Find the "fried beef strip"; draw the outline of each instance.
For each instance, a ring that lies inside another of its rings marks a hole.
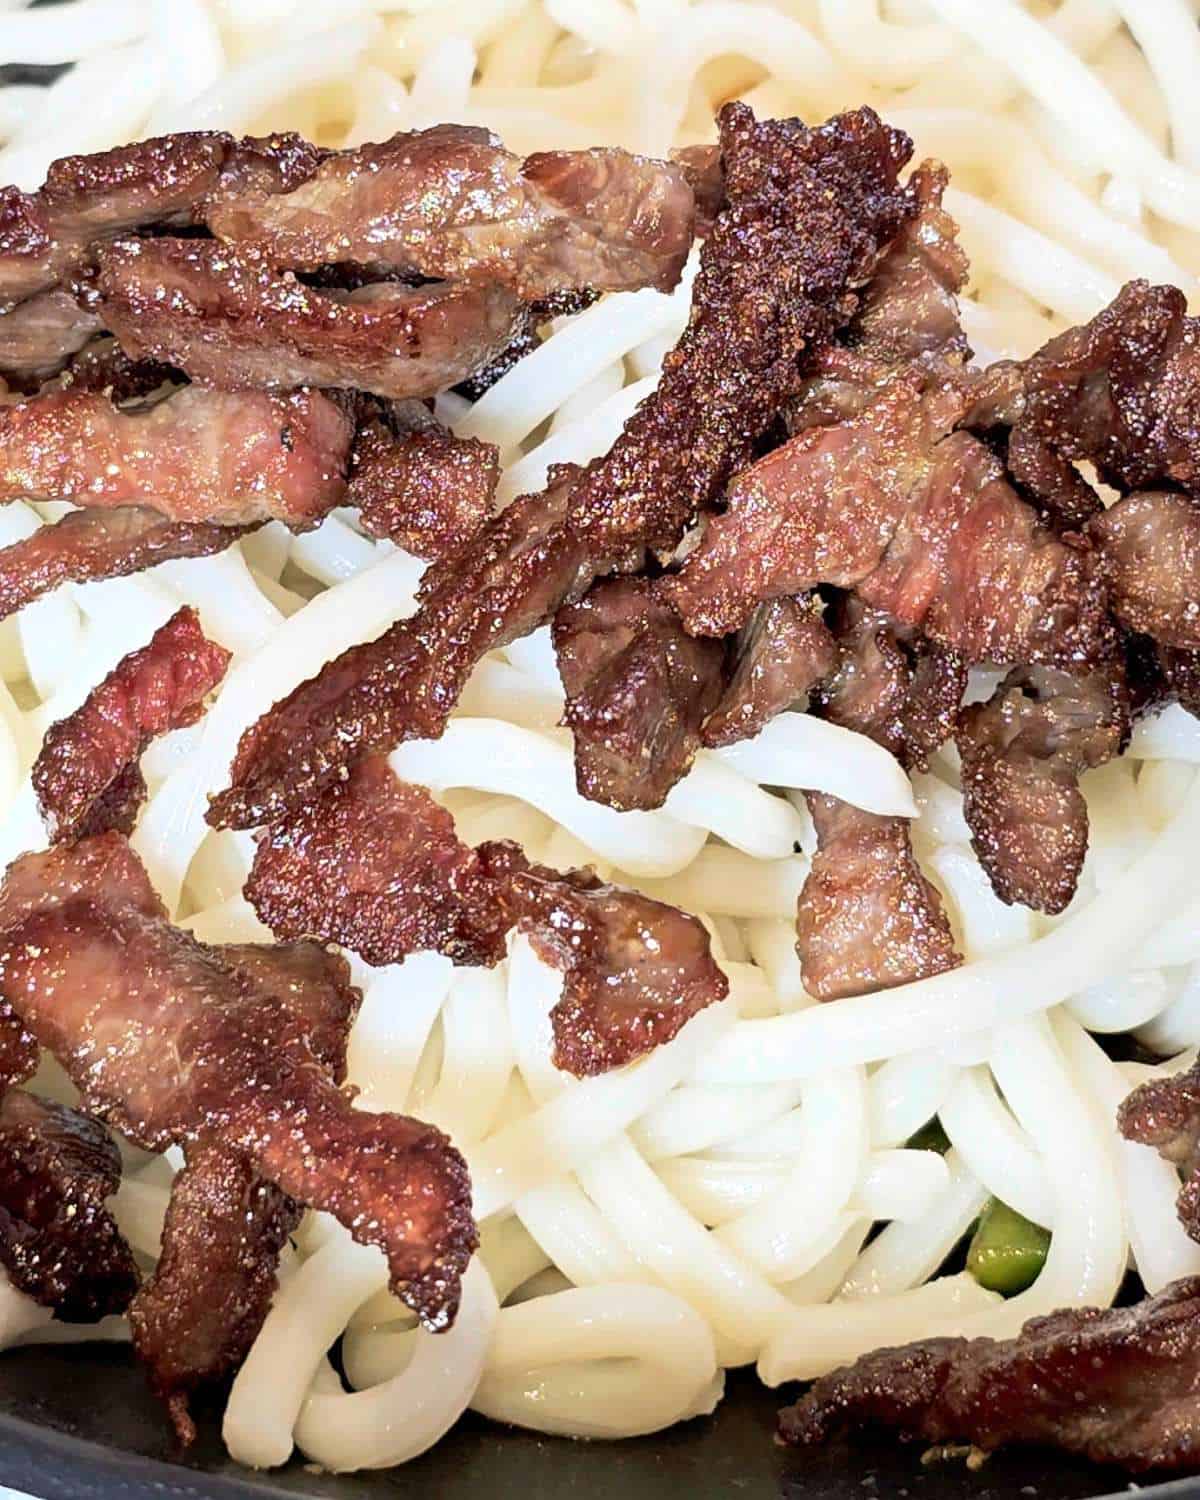
[[[58,373],[103,327],[95,312],[81,305],[67,289],[55,288],[34,296],[0,317],[0,374],[13,390],[35,390],[42,381]]]
[[[54,391],[0,410],[0,501],[22,496],[71,500],[85,507],[150,505],[171,521],[239,526],[275,518],[299,530],[315,524],[344,497],[346,468],[353,429],[350,417],[338,404],[315,390],[300,390],[284,395],[250,392],[222,392],[187,386],[163,400],[141,409],[119,409],[104,395],[72,390]]]
[[[11,187],[0,190],[0,309],[6,312],[21,301],[49,290],[89,265],[94,246],[140,227],[194,224],[205,210],[230,194],[282,192],[302,182],[315,168],[322,153],[295,136],[286,134],[238,141],[220,132],[191,132],[155,138],[93,154],[63,158],[51,164],[44,186],[32,195]]]
[[[499,454],[494,444],[454,436],[416,402],[405,405],[425,414],[425,419],[405,423],[400,431],[381,419],[360,425],[352,452],[347,504],[357,508],[365,530],[423,558],[436,559],[457,551],[490,519],[499,473]]]
[[[912,367],[890,382],[861,414],[834,425],[808,427],[734,479],[726,513],[711,518],[704,537],[667,588],[689,631],[717,636],[742,626],[758,602],[826,583],[853,589],[866,603],[955,650],[969,660],[1073,666],[1100,660],[1113,647],[1100,566],[1088,547],[1057,538],[1008,484],[1001,462],[970,433],[950,431],[962,410],[958,396],[948,387],[925,389],[926,373]]]
[[[756,122],[745,105],[728,105],[719,116],[728,201],[703,246],[688,328],[665,364],[660,385],[631,418],[611,451],[582,471],[555,469],[545,492],[516,500],[458,553],[428,570],[417,615],[337,659],[247,730],[235,760],[232,786],[215,799],[208,814],[214,825],[255,826],[301,804],[362,754],[390,748],[407,737],[439,735],[470,671],[486,651],[529,632],[606,571],[637,570],[647,546],[673,548],[692,513],[714,501],[784,401],[799,389],[798,355],[827,338],[849,312],[848,289],[863,278],[907,211],[895,181],[909,143],[865,109],[810,131],[793,122]]]
[[[245,891],[246,898],[278,938],[314,937],[341,944],[377,966],[398,962],[412,952],[435,949],[460,964],[492,966],[504,956],[508,923],[481,868],[478,854],[458,840],[451,815],[438,805],[424,788],[400,781],[381,755],[359,760],[344,781],[333,782],[316,802],[273,824],[262,834]]]
[[[135,1349],[147,1368],[154,1389],[166,1403],[179,1439],[187,1446],[196,1432],[189,1411],[189,1393],[201,1385],[221,1378],[239,1367],[263,1323],[275,1290],[280,1252],[304,1213],[300,1204],[260,1177],[247,1160],[219,1143],[188,1146],[186,1164],[174,1181],[163,1233],[162,1252],[154,1273],[134,1298],[129,1311]],[[347,1037],[360,1000],[344,960],[311,942],[286,945],[227,945],[218,950],[221,961],[274,997],[280,1008],[301,1020],[311,1049],[338,1085],[344,1080]]]
[[[14,1286],[65,1321],[87,1323],[124,1312],[140,1280],[133,1255],[104,1204],[120,1183],[121,1161],[115,1142],[97,1119],[19,1089],[8,1089],[0,1100],[0,1260]]]
[[[79,836],[86,823],[88,833],[102,832],[106,826],[132,831],[128,809],[131,797],[135,814],[143,787],[136,764],[151,738],[196,721],[206,698],[223,679],[231,654],[205,637],[197,613],[186,605],[154,634],[147,646],[127,654],[74,713],[50,726],[31,772],[33,784],[52,842]],[[97,817],[97,803],[104,799],[101,817]]]
[[[947,970],[961,963],[939,895],[921,871],[911,846],[906,819],[874,815],[830,795],[812,793],[807,796],[819,843],[797,905],[797,946],[805,989],[817,999],[830,1000],[891,987]],[[817,688],[813,709],[834,722],[870,736],[909,766],[920,766],[950,732],[965,683],[965,668],[954,654],[936,645],[911,653],[884,619],[851,600],[844,603],[838,628],[839,660],[836,670]]]
[[[614,149],[538,153],[521,161],[484,128],[441,125],[330,155],[304,184],[277,200],[258,191],[227,199],[208,212],[208,224],[220,239],[259,253],[271,262],[305,270],[349,259],[433,277],[496,282],[530,300],[569,287],[621,290],[649,286],[668,291],[678,279],[693,236],[694,206],[690,188],[678,168]]]
[[[476,1242],[465,1163],[441,1133],[407,1117],[359,1112],[333,1083],[308,1042],[306,1024],[279,1006],[276,994],[167,921],[132,850],[120,835],[108,834],[16,860],[0,890],[0,985],[5,1001],[66,1068],[88,1106],[146,1149],[217,1144],[250,1162],[259,1174],[294,1199],[332,1213],[360,1242],[378,1245],[388,1257],[393,1290],[433,1329],[447,1326],[457,1307],[461,1276]]]
[[[1104,555],[1113,610],[1126,627],[1151,636],[1163,645],[1191,651],[1200,650],[1200,502],[1168,490],[1128,494],[1090,522],[1089,531]]]
[[[219,526],[206,522],[174,522],[151,507],[137,505],[75,511],[0,550],[0,620],[65,582],[81,582],[128,575],[171,559],[207,556],[223,550],[256,527]]]
[[[399,780],[382,757],[367,757],[307,807],[271,825],[262,835],[245,893],[264,922],[280,937],[310,935],[345,944],[373,964],[395,963],[414,951],[436,949],[460,964],[492,965],[505,955],[505,935],[514,926],[527,933],[545,960],[564,970],[564,995],[552,1014],[556,1064],[578,1075],[597,1073],[630,1060],[673,1036],[692,1014],[728,993],[724,976],[711,957],[706,931],[695,919],[637,893],[602,884],[589,870],[557,873],[528,863],[515,845],[494,843],[470,849],[457,838],[451,818],[424,789]]]
[[[1070,1308],[1028,1321],[1014,1340],[932,1338],[897,1348],[880,1349],[817,1381],[797,1403],[781,1412],[779,1433],[785,1443],[813,1448],[848,1430],[884,1429],[926,1444],[968,1443],[987,1452],[1012,1443],[1054,1446],[1097,1463],[1117,1464],[1134,1473],[1194,1469],[1200,1461],[1200,1278],[1185,1278],[1135,1305],[1116,1308]]]
[[[553,644],[567,697],[563,722],[573,730],[576,785],[582,796],[620,810],[660,808],[672,786],[688,771],[699,747],[701,725],[719,701],[727,677],[725,644],[689,637],[654,581],[640,577],[607,579],[594,585],[579,602],[562,606],[553,620]]]
[[[1083,771],[1102,765],[1121,752],[1130,731],[1130,706],[1123,673],[1114,667],[1074,676],[1052,668],[1017,668],[1002,681],[987,701],[964,709],[955,738],[961,755],[964,813],[972,834],[972,845],[999,899],[1051,914],[1062,912],[1073,897],[1088,845],[1088,812],[1077,781]]]
[[[1186,297],[1176,288],[1132,281],[1090,322],[1057,335],[1025,362],[1002,362],[988,369],[967,422],[978,427],[1003,425],[1045,444],[1064,460],[1090,460],[1105,482],[1123,491],[1165,485],[1200,494],[1200,429],[1195,394],[1200,376],[1200,348],[1196,319],[1186,317]]]
[[[433,395],[463,380],[499,356],[525,318],[525,308],[514,293],[494,283],[440,282],[413,287],[397,282],[375,282],[352,291],[316,290],[259,258],[213,241],[164,238],[119,240],[99,253],[98,309],[103,322],[132,356],[176,366],[193,379],[209,385],[287,390],[301,385],[366,390],[392,399]]]
[[[73,356],[59,382],[64,388],[105,394],[118,404],[151,395],[166,383],[179,381],[179,373],[168,366],[147,360],[132,360],[113,338],[103,337],[94,340]]]
[[[1127,1139],[1156,1149],[1163,1158],[1179,1168],[1183,1177],[1183,1185],[1177,1200],[1178,1218],[1192,1240],[1200,1240],[1200,1064],[1194,1064],[1183,1072],[1149,1080],[1131,1092],[1119,1106],[1117,1120],[1119,1131]]]
[[[807,596],[785,597],[760,606],[742,632],[734,672],[714,713],[706,720],[700,737],[707,747],[725,746],[756,735],[767,722],[805,697],[817,683],[834,669],[837,654],[834,639],[824,622],[822,601],[816,593]]]

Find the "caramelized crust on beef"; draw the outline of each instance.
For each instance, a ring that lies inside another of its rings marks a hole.
[[[1197,1149],[1200,1142],[1200,1064],[1194,1063],[1190,1068],[1170,1076],[1153,1078],[1132,1091],[1121,1103],[1117,1116],[1118,1129],[1126,1139],[1155,1148],[1163,1158],[1180,1169],[1184,1181],[1177,1199],[1178,1218],[1192,1240],[1200,1241],[1200,1162]]]
[[[458,840],[451,815],[435,803],[426,789],[400,781],[383,757],[369,757],[357,763],[346,780],[333,783],[318,800],[271,825],[261,837],[245,893],[261,919],[280,938],[312,936],[348,947],[373,964],[397,963],[410,953],[431,949],[467,965],[493,965],[504,956],[507,921],[480,866],[478,855]]]
[[[1166,490],[1128,494],[1090,522],[1089,533],[1103,552],[1112,608],[1122,623],[1132,630],[1151,636],[1163,645],[1190,651],[1200,650],[1200,502]]]
[[[283,395],[187,388],[142,409],[119,409],[103,395],[73,390],[52,392],[0,410],[0,500],[23,497],[70,500],[88,508],[150,505],[171,521],[239,526],[277,518],[298,529],[314,525],[342,499],[353,424],[343,409],[318,391],[302,390]]]
[[[499,472],[499,452],[493,444],[454,436],[431,418],[428,425],[396,434],[380,421],[360,427],[353,449],[347,503],[357,508],[365,530],[423,558],[435,559],[450,555],[466,544],[491,516]]]
[[[802,700],[820,680],[834,669],[837,648],[823,617],[823,603],[815,593],[807,596],[785,597],[759,607],[739,637],[735,667],[715,712],[705,722],[701,736],[703,745],[716,748],[755,736],[774,716]]]
[[[874,815],[828,795],[808,794],[819,844],[797,906],[797,946],[805,989],[817,999],[829,1000],[891,987],[947,970],[961,963],[939,894],[922,873],[911,846],[906,819]],[[837,623],[839,659],[837,668],[815,691],[813,708],[831,721],[868,735],[896,755],[905,766],[920,765],[951,732],[965,683],[965,668],[954,654],[936,646],[918,649],[902,644],[886,620],[848,599],[841,606]]]
[[[1088,845],[1088,812],[1077,781],[1083,771],[1102,765],[1120,753],[1130,731],[1130,711],[1123,673],[1103,669],[1075,676],[1054,669],[1029,667],[1010,672],[988,701],[964,709],[956,737],[961,757],[964,814],[972,833],[972,845],[998,897],[1008,904],[1019,903],[1050,914],[1061,912],[1073,897]]]
[[[345,944],[373,964],[396,963],[412,952],[434,948],[458,963],[489,966],[504,957],[506,934],[514,927],[527,933],[544,959],[564,971],[564,995],[552,1014],[556,1064],[582,1077],[621,1065],[673,1036],[692,1014],[727,994],[726,979],[711,957],[707,932],[694,918],[632,891],[603,884],[588,870],[559,873],[529,864],[515,844],[490,843],[471,850],[454,833],[452,819],[424,789],[399,780],[382,757],[368,757],[309,806],[272,825],[263,833],[245,893],[262,919],[280,936],[311,935]]]
[[[245,733],[235,760],[232,786],[215,799],[208,816],[215,825],[255,826],[301,804],[362,754],[390,748],[407,737],[438,735],[470,671],[483,652],[531,631],[604,571],[637,570],[647,546],[673,547],[692,512],[712,502],[782,403],[799,389],[799,354],[826,339],[849,314],[848,288],[866,276],[878,252],[908,211],[896,180],[909,144],[865,109],[810,132],[794,122],[756,122],[746,106],[728,105],[720,116],[728,203],[703,246],[688,328],[667,361],[659,386],[634,415],[610,452],[583,471],[554,470],[545,493],[516,500],[454,557],[432,567],[423,585],[423,608],[374,642],[353,648],[291,694]]]
[[[689,770],[700,743],[700,726],[719,701],[726,678],[725,643],[690,638],[656,584],[645,578],[615,578],[596,583],[578,603],[562,607],[554,618],[553,641],[567,700],[563,722],[573,730],[577,788],[582,796],[620,810],[660,808],[673,785]]]
[[[577,1076],[595,1075],[627,1063],[672,1039],[694,1014],[727,996],[729,983],[711,955],[708,933],[697,918],[637,893],[601,882],[589,869],[562,873],[529,863],[513,843],[484,844],[477,852],[518,930],[527,934],[542,960],[564,971],[564,993],[551,1012],[554,1065]]]
[[[406,1117],[357,1111],[333,1082],[308,1043],[308,1026],[244,971],[166,921],[126,840],[111,834],[15,861],[0,892],[0,982],[4,998],[69,1073],[87,1104],[146,1149],[161,1150],[169,1144],[218,1145],[249,1161],[262,1178],[297,1200],[328,1211],[363,1242],[378,1245],[388,1257],[393,1290],[432,1328],[445,1327],[455,1315],[462,1273],[476,1243],[465,1164],[441,1132]]]
[[[780,1437],[792,1446],[816,1446],[847,1430],[883,1429],[926,1444],[965,1443],[988,1452],[1007,1444],[1049,1445],[1098,1463],[1117,1464],[1132,1472],[1193,1470],[1200,1460],[1200,1278],[1186,1278],[1136,1305],[1116,1308],[1070,1308],[1028,1321],[1014,1340],[931,1338],[902,1347],[880,1349],[817,1381],[799,1401],[780,1413]]]
[[[102,1125],[90,1116],[18,1089],[9,1089],[0,1100],[0,1259],[13,1285],[66,1321],[88,1323],[125,1310],[140,1280],[133,1256],[104,1204],[120,1185],[121,1165],[117,1146]]]
[[[264,261],[212,241],[165,238],[120,240],[100,253],[97,286],[99,315],[132,357],[175,365],[193,379],[209,385],[287,390],[302,385],[362,390],[393,398],[429,396],[453,386],[499,356],[525,318],[525,307],[512,292],[493,283],[428,283],[418,287],[379,281],[351,291],[316,290]]]
[[[343,260],[367,262],[435,278],[459,278],[500,283],[531,299],[565,288],[628,289],[651,285],[667,291],[677,280],[692,239],[694,216],[692,193],[679,169],[617,150],[538,153],[522,162],[481,127],[441,125],[330,155],[306,183],[279,199],[253,192],[227,200],[210,211],[207,220],[218,238],[261,254],[266,260],[304,270]]]
[[[50,726],[32,770],[33,785],[52,841],[76,837],[85,829],[92,834],[114,826],[127,833],[131,828],[130,803],[135,813],[144,789],[136,764],[151,738],[196,721],[206,698],[223,679],[231,654],[205,638],[196,611],[185,605],[140,649],[126,655],[74,713]]]
[[[1066,460],[1090,459],[1106,482],[1122,490],[1168,485],[1200,493],[1200,418],[1195,395],[1200,377],[1200,348],[1196,320],[1186,317],[1186,298],[1180,290],[1133,280],[1089,323],[1060,333],[1027,361],[998,363],[987,371],[968,421],[973,426],[1009,425],[1015,432],[1025,430]]]
[[[175,522],[149,506],[118,506],[72,512],[53,524],[43,526],[27,538],[0,549],[0,620],[62,584],[129,575],[173,558],[209,556],[225,549],[255,527],[218,526],[207,522]]]

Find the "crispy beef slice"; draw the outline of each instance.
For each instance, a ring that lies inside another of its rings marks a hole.
[[[1117,1117],[1118,1128],[1126,1139],[1155,1148],[1163,1158],[1179,1168],[1183,1177],[1183,1185],[1177,1199],[1178,1217],[1189,1236],[1200,1243],[1200,1160],[1197,1147],[1200,1142],[1200,1066],[1194,1063],[1190,1068],[1170,1076],[1151,1079],[1132,1091],[1121,1103]]]
[[[880,1349],[818,1380],[800,1400],[780,1413],[780,1436],[788,1444],[811,1448],[847,1431],[883,1429],[925,1444],[966,1443],[988,1452],[1007,1444],[1049,1445],[1098,1463],[1117,1464],[1134,1473],[1195,1469],[1200,1461],[1200,1278],[1185,1278],[1137,1304],[1116,1308],[1070,1308],[1028,1321],[1014,1340],[932,1338],[897,1348]]]
[[[244,894],[275,935],[287,938],[310,936],[343,944],[374,964],[396,963],[412,952],[434,949],[465,965],[491,965],[503,958],[508,921],[475,853],[456,837],[452,818],[423,788],[400,781],[382,757],[367,757],[354,767],[346,780],[333,783],[318,800],[271,825],[261,837]]]
[[[1186,297],[1176,288],[1132,281],[1090,322],[1057,335],[1025,362],[999,364],[989,368],[967,422],[974,426],[1005,425],[1031,434],[1031,441],[1046,443],[1065,460],[1091,460],[1104,481],[1124,491],[1166,485],[1200,494],[1200,415],[1196,395],[1200,378],[1200,348],[1196,319],[1186,317]]]
[[[912,368],[891,382],[861,414],[842,423],[807,428],[735,478],[726,513],[710,518],[705,536],[667,587],[689,630],[714,636],[742,626],[758,602],[826,583],[850,589],[908,629],[918,629],[972,661],[1025,662],[1071,667],[1101,660],[1113,647],[1099,563],[1087,545],[1057,538],[1008,484],[1000,460],[968,432],[949,432],[959,403],[947,387],[924,390],[925,374]]]
[[[828,795],[808,794],[819,844],[797,905],[797,945],[805,988],[817,999],[830,1000],[891,987],[944,971],[961,963],[940,897],[921,871],[912,848],[906,819],[874,815]],[[813,706],[824,718],[870,736],[909,766],[920,766],[951,731],[966,679],[962,661],[942,647],[907,647],[885,619],[851,599],[843,603],[838,621],[839,659],[836,669],[816,690]]]
[[[22,390],[36,389],[40,383],[62,370],[103,326],[93,311],[81,306],[67,289],[54,288],[28,299],[0,317],[0,374],[11,388]]]
[[[125,1310],[140,1280],[132,1254],[104,1204],[120,1185],[121,1165],[117,1146],[100,1122],[87,1115],[19,1089],[9,1089],[0,1100],[0,1259],[13,1285],[65,1321],[90,1323]]]
[[[696,232],[698,236],[706,236],[724,204],[725,198],[725,186],[720,147],[716,145],[695,145],[671,150],[671,161],[680,169],[692,190],[696,212]]]
[[[435,282],[416,287],[381,281],[347,291],[314,289],[260,259],[212,241],[165,238],[120,240],[101,252],[97,286],[100,317],[132,356],[178,367],[193,379],[209,385],[287,390],[302,385],[366,390],[390,398],[429,396],[448,388],[490,363],[504,350],[525,315],[517,295],[496,283]]]
[[[0,620],[65,582],[82,582],[131,574],[173,558],[209,556],[225,549],[255,527],[227,527],[205,522],[174,522],[147,505],[73,511],[51,525],[43,526],[27,538],[0,549]]]
[[[740,636],[734,670],[715,711],[707,718],[702,731],[702,744],[718,748],[755,736],[774,716],[806,698],[812,688],[834,668],[837,653],[834,639],[824,622],[822,600],[815,594],[781,598],[758,607]]]
[[[269,989],[144,906],[146,879],[125,839],[113,833],[15,861],[0,892],[0,911],[13,917],[0,938],[0,981],[5,999],[67,1070],[89,1106],[147,1149],[217,1144],[250,1162],[258,1174],[300,1202],[331,1212],[359,1240],[385,1250],[394,1291],[433,1329],[448,1326],[457,1307],[461,1277],[476,1242],[465,1163],[440,1132],[407,1117],[356,1111],[310,1048],[305,1022],[282,1009]]]
[[[434,559],[453,553],[467,542],[491,516],[499,472],[499,454],[494,444],[456,437],[436,423],[397,435],[384,422],[372,422],[359,429],[353,450],[347,504],[358,508],[363,526],[373,536],[390,538],[396,545],[423,558]]]
[[[635,413],[611,451],[581,473],[556,469],[542,495],[520,498],[486,526],[457,555],[429,569],[418,614],[338,658],[250,727],[238,748],[231,787],[216,798],[208,814],[216,826],[255,826],[301,804],[362,754],[390,748],[407,737],[438,735],[479,656],[534,629],[605,571],[638,569],[647,546],[673,548],[692,512],[712,503],[784,401],[798,390],[800,353],[828,338],[849,313],[848,289],[860,281],[908,211],[896,179],[909,147],[865,109],[810,131],[793,122],[758,122],[744,105],[728,105],[720,115],[728,201],[703,246],[688,328],[667,361],[658,388]]]
[[[279,935],[308,933],[349,946],[373,964],[393,963],[415,951],[435,948],[459,963],[492,965],[505,955],[505,936],[513,926],[528,933],[543,959],[564,971],[564,993],[552,1015],[556,1065],[583,1077],[628,1062],[674,1035],[692,1014],[727,994],[727,982],[711,956],[707,932],[695,919],[638,893],[603,884],[589,870],[559,873],[529,864],[515,845],[494,843],[472,850],[458,840],[450,817],[423,789],[400,781],[381,757],[369,757],[316,801],[264,831],[246,892],[261,917]]]
[[[435,278],[459,278],[502,283],[528,299],[575,286],[617,291],[650,285],[665,291],[676,283],[693,235],[694,208],[691,190],[679,169],[617,150],[538,153],[522,162],[481,127],[441,125],[330,155],[306,183],[277,199],[255,192],[227,199],[209,212],[208,223],[218,238],[261,254],[269,261],[305,270],[344,260],[370,262]]]
[[[73,390],[55,391],[0,410],[0,500],[24,496],[72,501],[87,508],[149,505],[172,521],[239,526],[276,518],[299,530],[315,524],[342,499],[353,424],[343,408],[316,390],[300,390],[284,395],[185,388],[143,409],[119,409],[104,395]]]
[[[129,1315],[135,1349],[147,1368],[152,1387],[165,1403],[180,1442],[188,1447],[197,1433],[189,1409],[189,1395],[197,1386],[233,1373],[244,1359],[264,1321],[276,1288],[278,1257],[304,1211],[300,1205],[259,1176],[248,1160],[216,1144],[188,1149],[186,1164],[174,1179],[163,1234],[161,1254],[154,1273],[130,1304]]]
[[[51,165],[44,186],[32,195],[13,188],[0,189],[0,307],[6,310],[89,266],[93,247],[136,228],[164,224],[187,225],[224,196],[251,191],[265,194],[293,188],[314,170],[322,153],[295,136],[286,134],[237,141],[221,132],[189,132],[151,139],[92,154],[62,158]]]
[[[1088,845],[1088,813],[1078,780],[1083,771],[1102,765],[1120,753],[1130,731],[1130,710],[1123,674],[1101,669],[1080,676],[1032,666],[1011,671],[988,700],[963,710],[956,738],[961,757],[964,812],[972,833],[972,844],[997,895],[1008,904],[1019,903],[1050,914],[1061,912],[1073,897]]]
[[[477,851],[509,910],[512,923],[529,937],[540,957],[564,972],[564,993],[551,1012],[555,1066],[579,1076],[595,1075],[629,1062],[671,1039],[694,1014],[727,996],[729,982],[712,957],[707,932],[697,918],[637,893],[603,883],[589,870],[561,873],[529,863],[515,844],[489,842]]]
[[[553,640],[567,701],[563,722],[573,730],[576,782],[580,795],[620,810],[660,808],[672,786],[688,771],[699,747],[701,725],[719,701],[727,676],[725,643],[691,638],[655,583],[643,577],[608,579],[595,584],[578,603],[564,605],[554,617]]]
[[[186,1446],[196,1432],[189,1413],[189,1392],[238,1368],[257,1335],[274,1295],[280,1251],[302,1215],[303,1207],[260,1176],[245,1158],[217,1144],[188,1147],[186,1165],[173,1182],[159,1263],[128,1309],[135,1347],[156,1391],[166,1402],[178,1436]],[[273,996],[281,1010],[300,1019],[313,1052],[337,1084],[344,1079],[348,1034],[360,1001],[345,960],[312,943],[226,945],[219,950],[220,960]]]
[[[204,636],[197,613],[185,605],[141,648],[126,655],[74,713],[50,726],[32,770],[33,785],[52,841],[78,836],[86,822],[88,833],[102,832],[106,824],[129,833],[127,806],[145,789],[136,770],[138,759],[152,738],[194,722],[203,710],[204,701],[224,677],[231,654]],[[99,819],[96,806],[105,798]]]
[[[1164,646],[1193,651],[1200,650],[1200,502],[1170,491],[1149,491],[1126,495],[1092,521],[1088,531],[1103,553],[1113,610],[1127,628],[1151,636]]]

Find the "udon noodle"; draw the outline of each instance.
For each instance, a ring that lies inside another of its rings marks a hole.
[[[550,1064],[548,1015],[561,983],[520,938],[496,972],[457,970],[433,954],[356,975],[367,993],[349,1059],[365,1105],[413,1112],[449,1129],[469,1158],[483,1238],[453,1331],[429,1336],[387,1292],[384,1259],[318,1215],[303,1224],[268,1320],[234,1385],[223,1428],[232,1455],[256,1466],[283,1463],[294,1449],[332,1469],[395,1465],[434,1444],[466,1408],[544,1431],[605,1438],[644,1433],[714,1409],[727,1367],[754,1363],[768,1384],[817,1375],[874,1346],[935,1332],[1011,1333],[1033,1312],[1111,1300],[1131,1258],[1149,1291],[1200,1269],[1200,1251],[1175,1221],[1173,1169],[1116,1136],[1114,1107],[1147,1069],[1112,1062],[1091,1034],[1132,1030],[1174,1070],[1200,1040],[1200,901],[1188,883],[1200,837],[1200,724],[1176,707],[1138,729],[1129,755],[1084,778],[1093,842],[1074,903],[1056,920],[998,902],[969,849],[952,749],[912,781],[872,742],[812,718],[785,713],[753,741],[701,757],[661,811],[620,813],[578,797],[547,631],[483,660],[442,740],[398,748],[394,769],[434,789],[468,841],[510,836],[550,865],[583,863],[700,914],[731,981],[731,996],[636,1065],[578,1082]],[[654,154],[710,137],[714,106],[739,94],[763,114],[813,117],[868,101],[954,171],[948,200],[974,268],[963,320],[981,358],[1021,354],[1097,308],[1134,274],[1195,288],[1200,271],[1200,41],[1194,0],[777,0],[477,0],[469,5],[387,0],[75,0],[48,10],[2,0],[0,59],[77,65],[49,87],[0,87],[0,181],[35,187],[51,158],[176,128],[293,129],[335,146],[445,120],[491,125],[517,151],[611,143]],[[44,842],[27,773],[42,732],[186,600],[235,662],[206,720],[153,746],[144,763],[153,795],[134,842],[174,915],[207,941],[265,936],[241,894],[253,842],[203,822],[243,728],[322,663],[412,609],[421,563],[362,534],[346,510],[300,538],[273,524],[220,557],[166,564],[142,576],[61,589],[0,626],[0,859]],[[826,790],[877,812],[910,816],[923,865],[945,895],[966,965],[900,989],[815,1007],[802,989],[790,922],[814,841],[800,788]],[[548,465],[601,453],[646,391],[687,316],[688,280],[674,293],[614,294],[558,328],[472,407],[446,395],[438,413],[459,431],[500,445],[503,500],[542,484]],[[1008,1301],[938,1267],[992,1194],[1053,1232],[1047,1262],[1032,1287]],[[169,1169],[133,1154],[114,1206],[122,1229],[147,1263],[156,1255]],[[0,1299],[0,1337],[9,1342],[70,1335],[6,1286]],[[0,511],[0,545],[24,536],[62,508],[14,504]],[[944,1157],[904,1145],[935,1114],[952,1143]],[[341,1335],[346,1389],[326,1356]]]

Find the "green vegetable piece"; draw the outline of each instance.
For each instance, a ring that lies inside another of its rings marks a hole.
[[[1008,1296],[1021,1292],[1033,1283],[1045,1262],[1051,1237],[1049,1231],[1025,1218],[1002,1201],[994,1198],[985,1206],[967,1253],[967,1269],[983,1287]]]
[[[944,1155],[950,1148],[950,1142],[943,1129],[939,1119],[935,1116],[908,1140],[907,1145],[910,1149],[929,1150]]]

